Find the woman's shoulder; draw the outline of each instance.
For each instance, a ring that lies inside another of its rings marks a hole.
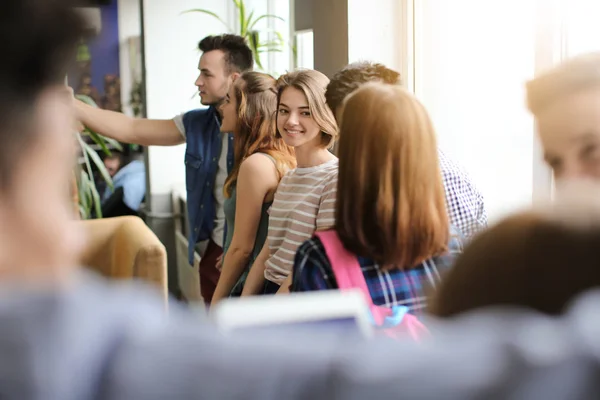
[[[263,153],[254,153],[247,157],[241,162],[240,167],[240,174],[241,172],[254,174],[267,173],[271,171],[275,171],[276,166],[272,157],[267,154]]]

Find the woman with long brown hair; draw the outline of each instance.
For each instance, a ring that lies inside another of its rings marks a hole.
[[[276,137],[275,118],[277,102],[276,80],[268,74],[256,72],[245,72],[231,87],[221,108],[222,117],[221,132],[233,132],[235,161],[232,170],[224,184],[225,201],[224,206],[227,228],[221,274],[212,300],[213,304],[224,297],[241,294],[248,271],[263,247],[267,235],[268,219],[267,211],[272,203],[275,191],[280,180],[287,170],[295,167],[295,159],[293,151],[280,137]]]
[[[409,311],[424,308],[423,286],[427,284],[435,285],[442,270],[450,267],[456,254],[462,250],[458,231],[450,226],[445,203],[445,196],[438,162],[435,132],[426,110],[415,97],[400,87],[378,84],[367,84],[348,97],[342,112],[339,147],[339,170],[334,230],[344,249],[357,259],[374,304],[385,306],[407,306]],[[299,247],[295,260],[292,290],[298,292],[339,288],[331,261],[320,238],[314,237]]]

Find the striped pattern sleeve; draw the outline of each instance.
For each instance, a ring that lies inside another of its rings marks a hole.
[[[333,227],[335,223],[335,209],[338,177],[337,171],[335,173],[331,173],[326,179],[322,194],[316,219],[316,230],[320,231],[329,229]]]

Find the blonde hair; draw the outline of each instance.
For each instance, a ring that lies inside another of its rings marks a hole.
[[[450,229],[438,158],[436,136],[430,119],[424,107],[415,97],[400,87],[379,83],[367,83],[350,95],[343,104],[339,148],[339,169],[335,228],[345,247],[357,255],[371,258],[386,268],[412,268],[427,259],[447,251]]]
[[[318,71],[314,70],[297,70],[280,76],[277,82],[278,93],[277,98],[277,107],[279,107],[281,96],[284,90],[289,87],[293,87],[301,91],[306,97],[311,115],[320,128],[321,132],[321,143],[324,148],[332,148],[338,136],[338,128],[332,110],[327,106],[325,98],[325,93],[329,80],[325,75]],[[280,137],[280,133],[277,130],[277,136]]]
[[[572,58],[549,70],[541,75],[526,83],[527,108],[535,115],[538,115],[542,111],[558,99],[574,92],[593,87],[600,86],[600,52],[586,54]]]
[[[234,89],[237,106],[237,124],[234,136],[234,165],[225,182],[223,191],[226,198],[230,198],[233,186],[237,180],[241,163],[252,154],[259,152],[269,154],[275,161],[279,179],[290,169],[295,168],[296,164],[293,148],[285,144],[282,138],[275,135],[276,130],[274,116],[277,105],[277,93],[275,88],[276,80],[271,76],[264,73],[250,71],[244,73],[236,80]]]

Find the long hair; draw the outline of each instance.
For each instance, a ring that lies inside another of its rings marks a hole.
[[[330,148],[334,145],[338,135],[338,128],[333,113],[326,103],[325,97],[325,93],[329,80],[325,75],[318,71],[314,70],[295,70],[279,77],[277,81],[277,107],[279,107],[282,93],[288,87],[293,87],[301,91],[306,97],[311,115],[321,130],[321,145],[325,148]],[[281,135],[278,131],[276,136],[281,137]]]
[[[335,228],[344,246],[355,254],[373,259],[384,268],[412,268],[427,259],[446,251],[450,233],[443,186],[440,171],[435,133],[426,110],[416,98],[400,87],[378,83],[368,83],[349,96],[342,110],[339,149],[339,170]]]
[[[277,92],[275,87],[276,81],[272,76],[263,73],[250,71],[242,74],[235,83],[235,96],[238,109],[237,127],[234,134],[234,165],[224,184],[224,194],[227,199],[231,196],[232,186],[237,180],[241,163],[249,156],[256,153],[265,153],[274,158],[280,179],[287,170],[295,167],[296,163],[293,148],[285,144],[283,140],[275,135],[276,130],[274,117],[277,107]]]

